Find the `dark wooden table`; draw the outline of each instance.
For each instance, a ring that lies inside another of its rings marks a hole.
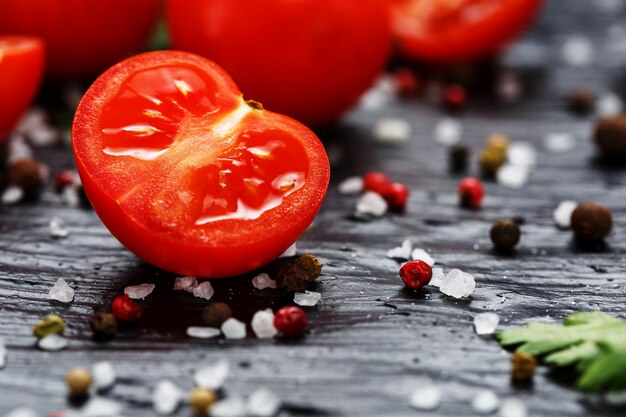
[[[286,402],[282,415],[402,416],[424,415],[449,416],[472,415],[470,400],[482,388],[492,388],[502,397],[521,397],[533,416],[624,415],[625,409],[612,409],[572,389],[572,375],[557,374],[542,366],[531,388],[518,389],[509,382],[509,355],[492,338],[476,336],[471,325],[474,315],[488,310],[500,313],[502,328],[548,317],[556,321],[573,312],[598,309],[623,316],[626,275],[626,171],[596,162],[589,135],[593,117],[576,118],[564,111],[562,97],[570,88],[584,86],[600,92],[625,93],[626,51],[614,42],[626,22],[625,12],[608,13],[591,0],[552,0],[533,31],[503,57],[503,63],[523,78],[525,95],[521,101],[509,105],[490,98],[475,98],[463,116],[464,140],[474,148],[474,159],[488,133],[503,132],[515,141],[530,141],[539,149],[538,163],[526,188],[514,191],[490,182],[482,211],[468,211],[457,207],[456,184],[459,177],[448,173],[445,149],[432,141],[432,128],[443,115],[438,107],[422,100],[394,101],[379,109],[358,109],[336,128],[322,134],[333,163],[332,184],[325,203],[313,226],[299,242],[299,251],[315,253],[324,263],[323,275],[316,287],[323,297],[319,306],[310,309],[310,332],[303,340],[196,340],[185,337],[186,326],[201,324],[202,300],[172,290],[173,276],[144,264],[123,248],[107,231],[92,211],[65,207],[49,186],[40,202],[0,208],[0,335],[8,346],[8,364],[0,373],[0,415],[17,406],[30,406],[42,414],[67,408],[63,377],[70,367],[106,360],[113,362],[119,377],[116,387],[105,396],[122,402],[127,416],[152,416],[151,391],[160,379],[169,379],[189,391],[194,368],[226,358],[233,368],[224,388],[227,394],[247,394],[262,385],[270,388]],[[469,300],[452,300],[433,288],[417,292],[404,290],[398,277],[398,263],[385,257],[386,251],[410,237],[416,246],[426,248],[444,269],[460,268],[476,276],[477,289]],[[336,186],[341,179],[371,170],[383,170],[412,188],[408,212],[366,223],[350,219],[356,198],[338,194]],[[616,226],[604,249],[591,251],[576,246],[570,233],[555,228],[551,211],[564,199],[596,201],[612,208]],[[113,343],[95,344],[86,322],[92,312],[105,307],[126,286],[145,282],[156,283],[156,291],[145,300],[146,313],[136,327],[123,330]],[[278,290],[256,291],[250,283],[251,276],[215,281],[215,299],[229,302],[238,318],[248,322],[255,310],[289,304],[292,295]],[[62,314],[68,324],[69,349],[56,353],[37,350],[30,327],[48,313]],[[487,232],[495,219],[524,216],[522,243],[511,257],[493,253]],[[415,131],[407,146],[394,147],[377,144],[370,132],[377,119],[390,116],[408,119]],[[578,69],[564,65],[559,55],[564,39],[579,33],[594,42],[595,63]],[[406,398],[413,389],[432,384],[440,386],[445,396],[439,410],[429,413],[409,409]],[[566,154],[551,154],[542,149],[543,136],[550,132],[567,132],[576,136],[577,146]],[[36,149],[38,157],[50,165],[52,172],[73,165],[67,147]],[[68,305],[47,301],[48,290],[60,276],[76,289],[75,301]],[[66,220],[72,232],[66,239],[54,240],[49,236],[48,221],[55,215]],[[185,406],[176,415],[190,415]]]

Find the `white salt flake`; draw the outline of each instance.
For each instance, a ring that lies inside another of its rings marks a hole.
[[[496,179],[499,184],[505,187],[513,189],[521,189],[526,185],[529,179],[530,172],[527,166],[510,164],[507,163],[499,169],[496,175]]]
[[[116,374],[114,369],[111,363],[107,361],[96,362],[92,367],[92,373],[94,385],[96,389],[101,390],[105,390],[113,386],[116,380]]]
[[[544,138],[544,146],[546,150],[552,153],[564,153],[569,151],[573,149],[576,145],[576,141],[573,135],[568,133],[558,132],[548,133]]]
[[[605,402],[612,406],[622,406],[626,405],[626,391],[608,391],[604,396],[604,398]]]
[[[438,408],[440,404],[442,399],[442,395],[441,390],[437,387],[429,387],[416,390],[410,395],[409,400],[409,405],[413,408],[420,410],[434,410]]]
[[[68,303],[73,301],[74,296],[75,292],[73,288],[71,288],[63,278],[58,278],[56,282],[49,291],[48,298],[51,300],[55,300],[64,303]]]
[[[457,144],[461,141],[462,135],[462,125],[458,120],[450,118],[444,118],[439,120],[436,124],[434,128],[433,135],[435,142],[441,145],[447,146],[451,146]]]
[[[65,222],[62,218],[58,217],[53,217],[49,223],[49,232],[52,237],[57,238],[61,238],[69,236],[69,230]]]
[[[205,281],[195,287],[192,291],[193,295],[196,297],[208,300],[212,299],[211,298],[214,294],[214,290],[210,282],[209,281]]]
[[[261,310],[257,311],[254,315],[251,322],[251,326],[256,336],[261,339],[264,338],[270,338],[274,337],[278,333],[274,325],[274,314],[272,310],[268,308],[269,309]]]
[[[531,167],[536,165],[537,153],[535,147],[529,142],[518,141],[510,144],[507,149],[507,160],[509,164],[522,166]]]
[[[196,385],[201,388],[213,390],[219,390],[223,385],[229,373],[230,367],[228,362],[224,360],[220,360],[214,364],[201,367],[194,373],[193,378]]]
[[[416,260],[421,260],[427,264],[432,267],[435,263],[435,261],[424,249],[420,248],[415,248],[411,253],[411,259]]]
[[[237,396],[231,396],[217,402],[210,407],[210,411],[209,415],[212,417],[246,417],[247,411],[245,400],[243,397]]]
[[[224,322],[221,327],[221,331],[227,339],[242,339],[246,337],[246,325],[240,321],[236,319],[231,317]]]
[[[395,90],[392,78],[388,76],[381,76],[374,85],[374,87],[367,91],[362,97],[359,105],[366,109],[373,110],[380,109],[391,101],[395,96],[394,92]]]
[[[191,326],[187,328],[186,332],[188,336],[194,338],[207,339],[216,337],[220,335],[221,333],[220,329],[209,327],[195,326]]]
[[[3,204],[8,205],[15,204],[22,200],[24,196],[24,192],[22,188],[17,186],[11,185],[6,188],[2,194],[1,200]]]
[[[475,289],[475,281],[473,276],[458,269],[452,269],[446,276],[440,287],[440,291],[446,295],[456,298],[461,298],[468,297]]]
[[[497,91],[498,97],[502,100],[506,102],[513,102],[518,100],[522,95],[523,91],[522,84],[518,76],[514,73],[510,72],[506,72],[502,74],[498,81],[497,87]]]
[[[295,242],[284,251],[279,257],[279,258],[288,257],[292,257],[296,255],[297,253],[297,247],[296,243],[298,242]]]
[[[247,410],[250,415],[256,417],[271,417],[277,414],[281,407],[281,400],[272,392],[266,388],[259,388],[250,395],[247,401]]]
[[[584,36],[574,35],[566,39],[561,48],[561,55],[564,63],[570,66],[581,67],[589,65],[594,60],[594,46],[590,39]]]
[[[153,292],[155,288],[155,284],[148,283],[144,283],[134,286],[129,286],[124,289],[124,293],[131,299],[143,299],[149,295]]]
[[[3,340],[1,338],[0,341],[0,369],[2,369],[6,364],[7,350]]]
[[[317,292],[305,290],[304,294],[303,292],[298,292],[294,294],[294,303],[303,306],[315,306],[319,302],[321,298],[321,293]]]
[[[254,288],[261,290],[268,288],[269,288],[273,289],[277,287],[275,281],[271,279],[267,273],[261,273],[253,278],[252,281]]]
[[[27,145],[22,135],[13,135],[9,142],[8,157],[8,161],[15,161],[21,159],[30,158],[33,156],[33,152],[31,148]]]
[[[24,407],[21,407],[13,409],[7,413],[4,417],[38,417],[38,415],[34,410]]]
[[[162,380],[157,385],[153,392],[152,397],[153,407],[156,413],[160,415],[171,415],[176,411],[183,397],[183,394],[180,389],[168,380]]]
[[[115,401],[108,399],[100,397],[94,397],[88,401],[86,405],[81,409],[81,417],[117,417],[122,410],[121,404]]]
[[[411,255],[412,247],[412,243],[408,238],[402,242],[402,245],[389,250],[386,255],[388,258],[397,259],[409,259]]]
[[[556,209],[554,210],[553,215],[554,220],[558,227],[565,228],[569,228],[571,224],[571,217],[573,212],[579,204],[574,201],[567,200],[560,202]]]
[[[350,177],[344,180],[338,185],[338,189],[341,194],[359,194],[363,189],[363,184],[364,182],[362,177],[356,176],[354,177]]]
[[[624,107],[623,102],[617,94],[610,92],[601,95],[596,102],[596,112],[598,116],[611,116],[619,114],[622,112]]]
[[[440,287],[443,283],[445,279],[445,275],[442,268],[433,268],[432,271],[432,276],[429,285],[436,287]]]
[[[500,417],[527,417],[528,413],[527,408],[519,399],[514,398],[510,398],[503,401],[499,413]]]
[[[67,340],[63,337],[57,334],[51,334],[44,337],[38,341],[38,347],[43,350],[48,351],[59,351],[65,349],[68,345]]]
[[[356,208],[356,212],[360,214],[369,214],[377,217],[381,217],[386,213],[388,209],[388,205],[384,198],[378,194],[374,192],[369,191],[362,194],[359,198],[357,202]]]
[[[198,285],[197,279],[194,277],[182,276],[184,277],[176,277],[174,285],[174,290],[181,290],[192,293],[193,289],[197,287]]]
[[[61,199],[64,204],[69,207],[74,208],[78,207],[80,204],[80,197],[78,192],[78,188],[75,186],[69,186],[63,188],[61,195]]]
[[[472,407],[475,412],[479,414],[490,414],[495,412],[498,408],[500,404],[500,401],[497,395],[491,390],[482,390],[476,395],[472,401]]]
[[[498,314],[490,312],[485,312],[475,316],[473,322],[475,330],[478,335],[490,335],[494,333],[500,321],[500,318]]]
[[[404,144],[410,140],[412,133],[412,129],[411,125],[407,120],[395,118],[385,118],[378,120],[373,129],[373,134],[376,140],[381,143],[397,145]]]

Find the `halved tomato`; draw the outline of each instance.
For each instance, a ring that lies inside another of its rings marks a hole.
[[[19,120],[32,100],[38,89],[42,75],[44,63],[44,44],[39,38],[10,36],[6,37],[0,36],[0,141],[4,140]]]
[[[543,0],[393,0],[393,29],[396,43],[402,54],[417,59],[436,62],[448,62],[470,60],[484,57],[497,52],[525,30],[539,12]]]
[[[99,217],[117,239],[140,258],[163,269],[183,275],[206,277],[223,277],[248,272],[276,258],[306,230],[321,206],[329,182],[329,162],[323,146],[315,134],[303,125],[287,117],[264,110],[260,104],[246,101],[227,73],[213,62],[190,53],[171,51],[160,51],[135,56],[114,66],[99,77],[86,93],[77,110],[72,131],[75,160],[87,195]]]

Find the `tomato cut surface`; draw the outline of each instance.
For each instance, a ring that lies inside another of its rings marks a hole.
[[[237,87],[222,69],[210,61],[189,53],[163,51],[140,55],[120,63],[103,74],[91,87],[79,105],[73,126],[73,146],[78,169],[89,199],[104,223],[121,242],[141,258],[164,269],[181,274],[205,277],[228,276],[250,271],[277,257],[305,231],[320,207],[328,185],[329,173],[328,159],[321,143],[308,128],[291,119],[265,110],[257,103],[244,101]]]
[[[410,57],[428,61],[447,62],[476,59],[496,52],[518,36],[532,21],[538,13],[543,2],[542,0],[393,0],[393,30],[397,45],[402,53]]]
[[[32,37],[6,37],[0,36],[0,141],[5,139],[23,114],[37,92],[43,70],[44,60],[44,44],[40,39]]]

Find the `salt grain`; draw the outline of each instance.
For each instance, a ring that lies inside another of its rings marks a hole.
[[[348,178],[343,181],[338,185],[338,189],[341,194],[359,194],[363,189],[363,177],[358,176]]]
[[[596,112],[598,116],[611,116],[620,114],[623,110],[624,106],[622,101],[620,97],[614,93],[610,92],[601,95],[596,102]]]
[[[535,147],[531,143],[518,141],[510,144],[507,149],[507,160],[509,164],[530,167],[536,165],[537,153]]]
[[[362,194],[357,202],[356,209],[357,214],[367,214],[379,217],[383,216],[388,210],[388,205],[384,198],[378,194],[374,192],[369,191]]]
[[[594,46],[588,37],[577,35],[573,35],[566,39],[561,48],[561,56],[566,65],[580,67],[589,65],[593,61],[594,55]]]
[[[229,373],[230,367],[228,361],[222,360],[214,364],[199,368],[193,375],[193,379],[196,385],[200,388],[208,389],[216,391],[222,387]]]
[[[111,363],[107,361],[96,362],[92,367],[92,373],[94,385],[96,389],[101,390],[105,390],[113,386],[116,380],[116,376],[115,371]]]
[[[420,410],[434,410],[438,408],[441,402],[442,398],[442,394],[440,389],[436,387],[429,387],[416,390],[410,395],[409,400],[409,405],[413,408]]]
[[[456,298],[460,298],[469,297],[475,289],[475,281],[473,276],[458,269],[452,269],[446,276],[440,287],[440,291],[446,295]]]
[[[222,333],[219,329],[211,327],[193,326],[187,327],[186,333],[189,337],[202,339],[206,339],[213,338],[218,336]]]
[[[197,279],[194,277],[182,276],[184,277],[176,277],[174,285],[174,290],[182,290],[188,292],[193,292],[193,289],[197,287],[198,285]]]
[[[297,253],[297,247],[296,243],[298,242],[295,242],[285,250],[279,257],[279,258],[288,257],[292,257],[296,255]]]
[[[250,395],[247,402],[247,410],[250,415],[256,417],[271,417],[277,414],[281,407],[281,400],[276,395],[266,388],[259,388]]]
[[[81,409],[81,417],[117,417],[121,413],[122,409],[121,404],[115,401],[108,399],[100,397],[94,397],[88,401],[86,405]]]
[[[411,259],[416,260],[421,260],[427,264],[432,267],[435,263],[435,261],[424,249],[420,248],[415,248],[411,253]]]
[[[576,143],[574,136],[568,133],[553,132],[546,135],[544,139],[544,146],[546,150],[552,153],[562,153],[567,152],[571,150],[575,147]]]
[[[267,273],[261,273],[253,278],[252,281],[252,285],[257,289],[262,290],[268,288],[272,288],[272,289],[276,288],[276,284],[274,280],[271,279]]]
[[[519,400],[515,398],[510,398],[503,401],[499,413],[500,417],[526,417],[528,413],[525,405]]]
[[[8,161],[15,161],[20,159],[31,158],[33,155],[33,151],[26,143],[21,135],[13,135],[9,142],[8,157]]]
[[[183,394],[178,387],[168,380],[162,380],[157,385],[152,395],[153,408],[157,414],[164,415],[172,415],[177,409],[182,399]]]
[[[0,341],[0,369],[2,369],[6,364],[7,350],[3,340],[1,338]]]
[[[558,227],[565,228],[569,228],[571,224],[571,220],[572,214],[578,205],[575,201],[566,200],[561,202],[553,212],[553,216],[554,220]]]
[[[508,72],[503,73],[498,81],[497,87],[497,91],[498,97],[502,100],[506,102],[513,102],[517,100],[521,97],[523,91],[521,83],[518,76],[514,73]]]
[[[612,406],[617,407],[626,405],[626,391],[610,391],[604,395],[604,399],[606,403]]]
[[[22,200],[24,193],[23,189],[17,186],[11,185],[6,188],[2,194],[1,200],[2,204],[9,205],[15,204]]]
[[[500,401],[497,395],[491,390],[482,390],[476,395],[472,401],[472,407],[474,411],[478,414],[490,414],[495,412],[498,408],[500,404]]]
[[[383,118],[376,123],[373,129],[373,134],[376,140],[381,143],[396,145],[404,144],[410,140],[412,132],[412,128],[410,124],[407,120],[395,118]]]
[[[386,255],[388,258],[405,260],[410,258],[412,249],[412,242],[408,239],[403,241],[401,246],[389,250]]]
[[[38,415],[34,410],[24,407],[21,407],[13,409],[3,416],[6,417],[38,417]]]
[[[246,403],[243,397],[237,396],[231,396],[217,402],[210,407],[210,411],[209,415],[212,417],[245,417],[247,413]]]
[[[448,146],[452,146],[459,143],[461,139],[462,135],[462,125],[458,120],[449,118],[444,118],[439,120],[436,124],[434,128],[433,135],[435,142],[441,145]]]
[[[149,295],[153,292],[155,288],[155,284],[147,283],[134,286],[129,286],[124,289],[124,293],[131,299],[143,299]]]
[[[506,164],[497,171],[496,179],[499,184],[505,187],[513,189],[521,189],[526,185],[529,179],[530,172],[527,166],[510,164]]]
[[[210,282],[209,281],[205,281],[194,287],[192,291],[193,295],[196,297],[208,300],[210,300],[214,294],[214,290]]]
[[[65,349],[68,345],[67,340],[63,337],[57,334],[52,334],[48,335],[39,340],[37,344],[40,349],[47,351],[59,351]]]
[[[270,308],[263,310],[257,311],[254,315],[251,322],[251,326],[256,336],[261,339],[264,338],[270,338],[274,337],[278,333],[274,325],[274,314]]]
[[[294,303],[303,306],[314,306],[320,301],[321,297],[321,293],[305,290],[305,293],[298,292],[294,294]]]
[[[222,332],[227,339],[242,339],[246,337],[246,328],[245,324],[238,320],[233,318],[229,318],[222,324],[221,329]]]
[[[445,279],[445,275],[442,268],[433,268],[432,271],[432,276],[429,285],[436,287],[440,287],[443,283]]]
[[[490,335],[494,333],[500,321],[500,318],[498,314],[490,312],[485,312],[475,316],[473,322],[475,330],[478,335]]]
[[[67,186],[69,187],[64,187],[61,195],[61,199],[64,204],[69,207],[74,208],[78,207],[80,204],[80,197],[78,192],[78,188],[75,186]]]
[[[48,295],[48,299],[58,301],[64,303],[68,303],[72,301],[74,297],[75,291],[67,283],[63,278],[58,278],[56,282],[49,291]]]
[[[64,220],[58,217],[53,217],[49,223],[49,232],[52,237],[57,238],[61,238],[69,236],[69,230]]]

